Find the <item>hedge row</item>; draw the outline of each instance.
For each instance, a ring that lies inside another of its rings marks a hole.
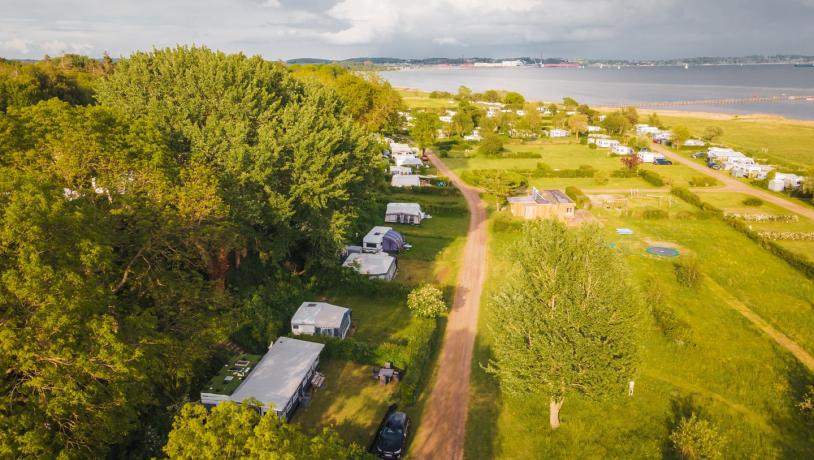
[[[532,173],[536,177],[552,177],[569,178],[594,177],[597,171],[591,165],[581,165],[576,169],[560,169],[556,170],[547,164],[546,163],[538,162],[536,168]]]
[[[591,203],[589,198],[579,188],[572,186],[568,186],[565,190],[566,195],[575,201],[577,207],[582,209],[589,208]]]
[[[433,353],[437,346],[439,334],[438,322],[436,319],[418,318],[414,317],[409,333],[410,338],[403,348],[403,359],[402,366],[398,366],[406,370],[400,382],[399,394],[401,403],[410,406],[416,401],[420,386],[430,371],[429,366]]]
[[[451,196],[455,196],[460,194],[460,191],[449,183],[448,182],[446,187],[390,187],[390,193],[410,193],[424,195]]]
[[[759,232],[752,230],[748,224],[736,218],[724,216],[723,211],[703,201],[695,194],[684,188],[672,188],[671,193],[685,201],[715,215],[720,218],[731,227],[740,232],[774,255],[782,259],[809,279],[814,279],[814,263],[806,258],[783,247],[777,243],[761,235]]]
[[[655,172],[650,170],[640,169],[638,173],[640,177],[650,184],[659,187],[666,185],[661,175]]]

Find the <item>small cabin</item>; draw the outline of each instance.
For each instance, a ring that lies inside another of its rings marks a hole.
[[[509,207],[513,216],[528,220],[540,218],[554,218],[565,221],[574,217],[576,205],[566,194],[559,190],[540,190],[533,188],[530,196],[512,197],[508,198]]]
[[[341,339],[345,339],[351,324],[351,310],[346,308],[323,302],[303,302],[295,313],[291,321],[291,330],[294,335],[316,335],[333,337],[337,337]]]

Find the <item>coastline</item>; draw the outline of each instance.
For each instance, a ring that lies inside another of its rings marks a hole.
[[[780,115],[756,112],[748,114],[734,114],[730,113],[687,110],[667,109],[640,107],[635,104],[630,104],[640,112],[644,114],[655,113],[661,116],[672,117],[680,117],[724,121],[729,120],[784,123],[810,127],[814,127],[814,120],[791,118]],[[417,88],[398,86],[393,86],[396,90],[405,91],[418,92],[428,94],[431,92]],[[602,112],[613,112],[620,108],[616,107],[597,105],[591,107]],[[555,101],[531,101],[535,102],[548,104]]]

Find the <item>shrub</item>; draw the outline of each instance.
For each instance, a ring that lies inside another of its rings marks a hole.
[[[764,202],[760,199],[755,197],[748,197],[742,201],[742,204],[746,206],[755,207],[762,206]]]
[[[715,178],[707,176],[697,176],[691,178],[688,182],[690,186],[697,187],[706,187],[718,185],[718,181]]]
[[[611,176],[617,178],[629,178],[636,177],[637,175],[637,171],[635,170],[631,170],[626,168],[623,168],[612,171]]]
[[[588,148],[594,150],[596,150],[598,148],[596,144],[594,143],[590,143],[589,145],[588,143]]]
[[[643,169],[639,171],[639,176],[647,182],[657,187],[660,187],[665,185],[663,178],[657,173],[653,171]]]
[[[598,171],[594,176],[594,182],[599,185],[605,185],[609,182],[609,178],[607,173],[603,171]]]
[[[653,208],[645,208],[641,213],[641,217],[644,219],[649,219],[653,220],[660,219],[665,219],[669,218],[668,212],[664,210]]]
[[[481,141],[478,147],[478,154],[486,156],[495,156],[501,153],[503,149],[503,142],[499,135],[493,134],[487,134]]]
[[[686,287],[695,288],[701,283],[701,274],[699,265],[697,259],[693,257],[688,257],[675,263],[674,264],[676,279],[678,283]]]
[[[407,301],[407,305],[414,315],[425,318],[435,318],[444,314],[447,310],[447,306],[444,300],[442,291],[432,285],[426,284],[413,289],[408,296]]]
[[[701,200],[699,196],[685,188],[679,187],[675,187],[671,189],[671,193],[686,202],[708,212],[713,213],[718,217],[723,217],[723,211],[720,209]]]
[[[691,326],[685,321],[677,316],[673,309],[665,305],[652,305],[651,310],[656,323],[664,337],[674,342],[679,345],[683,345],[691,343]]]
[[[723,454],[726,441],[711,422],[699,418],[693,413],[690,418],[683,417],[676,429],[670,435],[670,439],[679,458],[691,460],[709,459],[710,460],[723,458]]]
[[[434,350],[438,337],[436,320],[424,318],[415,318],[409,328],[405,333],[409,338],[404,352],[405,356],[405,362],[401,367],[407,370],[399,385],[400,398],[402,403],[409,406],[415,402],[420,385],[424,378],[432,355],[430,350]]]
[[[503,158],[525,158],[536,159],[543,158],[541,154],[537,152],[531,152],[525,151],[517,152],[513,152],[504,152],[502,155]]]
[[[590,207],[590,200],[579,188],[572,186],[568,186],[565,190],[566,195],[575,201],[577,207],[583,209]]]

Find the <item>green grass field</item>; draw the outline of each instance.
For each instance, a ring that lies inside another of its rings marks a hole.
[[[687,126],[695,136],[700,136],[707,126],[720,126],[725,133],[717,142],[739,149],[758,158],[766,159],[769,163],[804,169],[814,163],[814,150],[811,146],[814,139],[814,122],[797,121],[768,116],[749,116],[733,117],[723,120],[664,115],[660,117],[663,123],[669,126],[682,125]]]
[[[433,99],[429,98],[429,93],[417,90],[403,89],[398,89],[398,92],[401,96],[405,104],[408,109],[442,109],[455,107],[458,103],[456,101],[449,99]]]
[[[506,213],[492,214],[490,230],[489,275],[484,294],[472,370],[470,414],[467,427],[466,458],[538,458],[540,451],[553,458],[675,458],[667,437],[682,415],[693,411],[713,420],[728,439],[727,458],[798,458],[814,456],[814,437],[795,404],[812,376],[788,353],[780,348],[731,308],[719,293],[723,289],[814,354],[814,285],[799,273],[719,220],[675,219],[676,214],[696,211],[692,206],[674,198],[668,207],[667,193],[630,199],[625,210],[593,209],[604,233],[630,264],[632,280],[643,289],[656,278],[672,310],[690,327],[690,344],[679,345],[666,337],[648,308],[641,345],[641,364],[634,397],[624,396],[599,402],[576,396],[567,400],[560,415],[564,425],[555,433],[548,428],[548,401],[541,397],[504,397],[496,381],[481,368],[489,361],[489,298],[509,273],[508,249],[519,235],[501,224]],[[661,241],[676,244],[684,255],[697,255],[707,279],[697,291],[679,286],[674,279],[672,260],[646,255],[644,248]],[[459,172],[468,168],[523,169],[541,159],[444,159]],[[700,196],[721,208],[770,214],[787,214],[783,209],[766,204],[755,209],[741,205],[745,195],[712,192]],[[631,210],[644,207],[668,210],[674,219],[646,220],[632,217]],[[548,161],[571,167],[581,161],[564,154],[561,160],[552,155]],[[635,230],[632,237],[617,236],[614,228],[624,226]],[[580,183],[590,179],[554,179],[562,186]]]
[[[466,443],[466,459],[492,458],[531,459],[543,454],[549,458],[675,458],[667,437],[681,416],[693,411],[713,420],[728,440],[726,458],[804,458],[814,456],[814,440],[810,435],[810,426],[795,406],[804,385],[812,381],[812,376],[788,353],[777,346],[728,305],[718,292],[721,287],[810,351],[814,352],[814,314],[811,310],[814,288],[809,280],[720,221],[682,219],[645,220],[625,217],[626,213],[594,209],[604,233],[630,265],[632,279],[643,289],[655,281],[663,290],[669,306],[689,327],[689,343],[680,345],[667,338],[646,305],[644,333],[641,342],[641,361],[634,397],[627,397],[621,388],[619,397],[597,402],[579,396],[567,399],[561,413],[562,427],[554,433],[548,427],[548,403],[545,397],[508,397],[501,395],[498,383],[481,368],[489,360],[489,298],[510,273],[507,252],[519,234],[496,223],[493,213],[490,241],[489,275],[484,294],[471,383],[472,395]],[[696,254],[708,279],[696,290],[679,286],[674,279],[672,260],[646,255],[644,248],[659,241],[676,244],[684,255]],[[634,229],[634,236],[617,236],[614,228],[622,226]],[[679,200],[669,209],[671,213],[693,209]],[[645,198],[631,200],[631,206],[654,206]],[[738,198],[723,197],[737,204]]]

